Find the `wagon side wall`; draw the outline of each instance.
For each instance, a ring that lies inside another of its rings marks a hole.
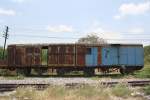
[[[31,67],[34,66],[32,67],[36,66],[40,66],[41,64],[41,47],[39,46],[28,46],[30,47],[25,47],[26,53],[26,59],[25,57],[26,64],[24,66],[30,67],[31,65]]]
[[[62,67],[68,67],[75,66],[75,46],[73,45],[49,45],[48,48],[48,66],[51,67],[59,67],[57,66]]]
[[[7,50],[8,54],[7,63],[8,61],[8,66],[15,66],[15,58],[16,46],[8,46]]]
[[[104,66],[104,65],[108,67],[111,66],[121,66],[119,67],[124,66],[133,67],[144,66],[144,50],[142,45],[120,45],[118,46],[103,46],[102,49],[102,66]]]
[[[142,46],[121,46],[120,49],[120,53],[119,51],[120,56],[119,60],[120,62],[119,63],[120,65],[135,66],[144,66],[144,50]]]

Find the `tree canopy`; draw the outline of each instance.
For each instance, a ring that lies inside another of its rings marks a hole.
[[[81,38],[78,40],[78,43],[87,44],[107,44],[106,39],[105,41],[102,37],[101,39],[100,37],[93,33],[91,33],[91,34]]]
[[[145,63],[150,64],[150,46],[145,46],[144,49],[144,59]]]

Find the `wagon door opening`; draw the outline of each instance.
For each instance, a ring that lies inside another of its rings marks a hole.
[[[48,47],[46,46],[47,47],[42,47],[42,52],[41,57],[42,65],[48,65]]]
[[[98,48],[96,47],[88,47],[86,50],[86,57],[85,55],[86,59],[86,65],[89,66],[97,66],[97,62],[98,52]]]

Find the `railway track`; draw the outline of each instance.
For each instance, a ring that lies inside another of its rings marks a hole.
[[[0,92],[5,92],[12,91],[20,87],[32,87],[37,89],[38,90],[42,90],[48,87],[50,85],[48,84],[0,84]]]
[[[150,85],[150,80],[141,80],[143,81],[139,80],[135,80],[137,81],[133,81],[119,82],[101,82],[102,86],[103,85],[113,86],[120,83],[125,83],[129,85],[130,86],[145,86]]]
[[[132,86],[145,86],[150,85],[150,80],[137,80],[131,81],[132,80],[128,81],[122,81],[124,82],[116,81],[101,81],[96,83],[92,82],[94,83],[79,82],[67,82],[63,84],[64,86],[69,87],[81,86],[85,85],[89,85],[100,84],[106,86],[115,86],[117,84],[121,83],[125,84],[124,83],[129,85]],[[0,92],[5,92],[12,91],[19,87],[33,87],[37,89],[38,90],[42,90],[48,87],[53,85],[57,85],[58,84],[46,83],[40,83],[42,82],[38,83],[19,83],[21,82],[17,83],[18,82],[14,83],[12,83],[8,82],[10,83],[4,82],[6,83],[0,83]]]

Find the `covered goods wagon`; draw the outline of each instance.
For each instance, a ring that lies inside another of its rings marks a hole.
[[[49,69],[56,69],[57,73],[62,75],[64,73],[76,70],[77,71],[82,70],[86,74],[93,75],[96,68],[101,69],[101,71],[105,72],[109,72],[113,69],[119,69],[122,74],[125,73],[132,72],[132,71],[141,69],[144,65],[144,53],[143,46],[140,44],[109,44],[105,45],[91,44],[18,44],[14,45],[9,45],[7,49],[8,51],[7,68],[12,68],[25,70],[28,69],[28,71],[32,69],[46,70]]]

